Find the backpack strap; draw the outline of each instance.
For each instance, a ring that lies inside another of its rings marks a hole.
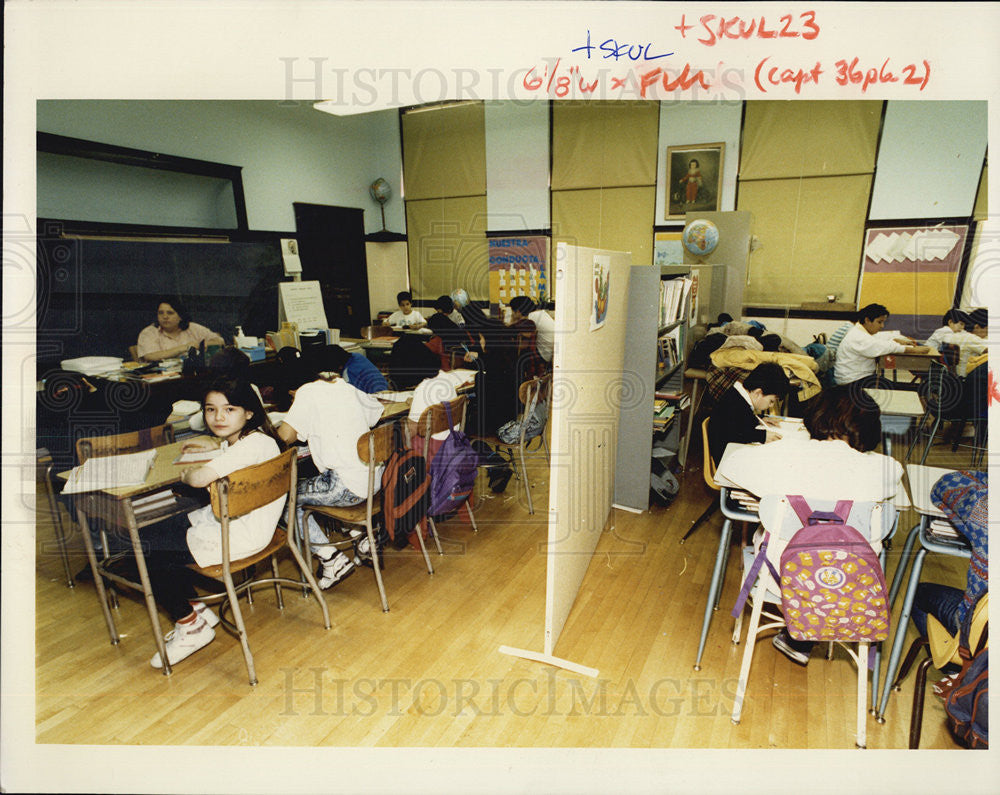
[[[802,495],[787,495],[786,498],[803,525],[808,525],[812,511]]]
[[[766,563],[776,583],[780,583],[780,576],[766,555],[770,534],[766,531],[758,552],[749,570],[733,608],[730,614],[736,619],[742,612],[751,590],[757,579],[762,564]]]
[[[448,401],[443,401],[440,403],[444,406],[448,424],[448,430],[450,436],[453,431],[454,423],[452,419],[452,416],[449,403]]]
[[[832,511],[813,511],[802,495],[787,495],[787,500],[804,526],[826,523],[846,523],[853,505],[853,500],[839,500]]]

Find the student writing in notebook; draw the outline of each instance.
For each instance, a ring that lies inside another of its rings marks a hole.
[[[197,596],[196,585],[199,575],[188,567],[191,562],[203,567],[221,564],[221,527],[209,504],[185,515],[173,517],[143,530],[143,542],[149,545],[146,562],[156,601],[175,623],[174,628],[166,637],[166,652],[171,666],[212,642],[219,619]],[[194,442],[183,446],[183,453],[220,448],[222,453],[205,464],[186,468],[181,475],[182,482],[193,487],[207,487],[214,481],[240,469],[267,461],[280,453],[282,445],[269,421],[257,394],[246,380],[223,380],[212,384],[203,397],[204,424],[216,438],[213,442]],[[283,496],[268,504],[230,522],[230,553],[233,560],[249,556],[261,550],[270,542],[287,498]],[[163,668],[158,651],[150,661],[153,668]]]
[[[711,413],[708,429],[710,454],[715,462],[720,461],[727,445],[732,442],[747,443],[772,441],[780,437],[776,430],[762,427],[762,421],[758,414],[771,408],[786,396],[790,387],[789,380],[780,365],[773,363],[762,363],[749,373],[744,381],[734,383],[722,396]]]

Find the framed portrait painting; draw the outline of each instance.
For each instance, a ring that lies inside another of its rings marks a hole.
[[[720,207],[724,147],[724,142],[683,146],[672,146],[667,148],[667,174],[666,219],[683,219],[687,212],[718,211]]]

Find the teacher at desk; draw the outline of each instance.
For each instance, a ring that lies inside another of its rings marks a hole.
[[[190,314],[182,302],[175,298],[161,298],[157,303],[156,321],[142,330],[139,335],[137,343],[137,355],[139,359],[147,361],[157,361],[182,355],[191,347],[198,347],[203,341],[207,344],[224,344],[222,337],[206,327],[191,321]]]

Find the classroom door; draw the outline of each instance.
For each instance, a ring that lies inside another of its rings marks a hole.
[[[368,283],[363,214],[362,209],[294,202],[297,238],[303,270],[302,280],[316,280],[320,282],[328,323],[331,328],[339,328],[343,336],[360,336],[360,328],[370,324]]]

